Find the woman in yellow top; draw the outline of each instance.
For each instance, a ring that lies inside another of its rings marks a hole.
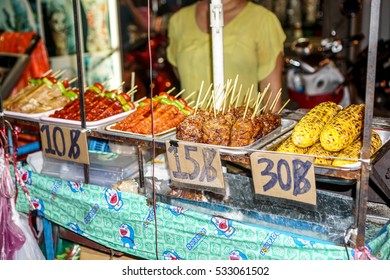
[[[225,81],[231,80],[235,81],[238,74],[237,87],[242,84],[242,90],[240,97],[242,103],[244,94],[253,86],[253,92],[258,92],[270,84],[269,92],[276,96],[282,85],[283,53],[284,42],[286,37],[279,21],[275,14],[261,6],[245,0],[222,0],[223,9],[224,75]],[[185,89],[184,96],[200,89],[200,84],[204,82],[205,88],[212,83],[212,52],[209,4],[209,0],[201,0],[189,6],[182,8],[170,17],[168,29],[169,44],[167,50],[168,61],[176,68],[181,84],[182,89]],[[273,109],[277,111],[281,106],[281,97]],[[193,95],[191,99],[196,101],[197,97]],[[201,95],[205,94],[207,90],[202,90]],[[199,100],[202,100],[202,95]]]

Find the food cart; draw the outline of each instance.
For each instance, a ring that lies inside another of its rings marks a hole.
[[[231,147],[181,141],[175,137],[175,131],[159,134],[146,135],[123,132],[113,129],[112,124],[122,119],[113,117],[95,122],[86,120],[83,102],[80,102],[81,120],[76,122],[53,119],[50,114],[35,115],[35,120],[26,114],[4,113],[6,119],[15,125],[26,124],[38,126],[42,137],[43,154],[40,159],[46,167],[58,165],[58,174],[45,174],[49,168],[38,169],[34,164],[20,164],[16,166],[23,178],[20,194],[17,201],[17,210],[28,213],[32,204],[39,216],[61,227],[63,236],[73,239],[97,248],[102,246],[109,250],[147,259],[310,259],[336,259],[389,258],[388,222],[380,226],[367,220],[367,198],[369,187],[368,183],[372,164],[369,151],[371,128],[381,133],[383,144],[374,159],[377,182],[382,179],[383,160],[389,156],[388,145],[390,129],[388,120],[372,118],[373,88],[367,82],[367,99],[365,104],[362,155],[357,166],[342,168],[318,165],[311,165],[304,180],[309,182],[310,192],[301,192],[299,183],[293,188],[283,180],[295,175],[302,164],[295,166],[292,161],[313,162],[313,157],[304,157],[274,152],[273,147],[289,136],[294,127],[308,111],[280,111],[281,119],[280,126],[247,147]],[[132,159],[119,169],[108,169],[108,162],[113,163],[118,159],[101,152],[88,151],[87,142],[93,138],[108,140],[131,148],[128,157]],[[108,172],[107,177],[120,173],[134,162],[138,163],[130,181],[126,175],[119,179],[127,182],[125,192],[103,179],[91,183],[93,169],[96,174]],[[276,171],[283,178],[272,186],[260,176],[264,171],[259,164],[265,159],[282,167]],[[315,188],[318,181],[336,185],[353,185],[355,189],[354,196],[350,197]],[[370,43],[372,55],[369,59],[369,67],[373,64],[377,29],[378,1],[372,1]],[[271,189],[281,188],[271,195],[264,192],[265,184]],[[72,169],[82,172],[82,179],[75,180]],[[367,81],[375,80],[374,71],[368,71]],[[382,183],[381,188],[387,193],[386,185]],[[298,194],[309,194],[301,199]],[[81,91],[81,101],[85,92]]]

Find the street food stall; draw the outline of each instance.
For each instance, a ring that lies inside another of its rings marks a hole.
[[[366,103],[342,107],[331,102],[324,102],[309,110],[289,110],[285,108],[275,113],[263,112],[261,91],[253,100],[249,93],[244,106],[235,106],[236,81],[229,81],[222,91],[201,85],[200,90],[208,88],[205,99],[189,105],[174,89],[134,101],[129,97],[136,92],[136,86],[127,92],[107,87],[99,83],[83,88],[82,67],[78,76],[79,86],[70,86],[69,80],[61,78],[61,73],[52,73],[30,80],[22,95],[17,94],[2,102],[2,118],[14,127],[29,125],[38,129],[42,147],[41,151],[29,154],[25,161],[18,161],[9,168],[18,175],[18,194],[16,206],[19,212],[28,213],[33,212],[43,219],[60,227],[62,236],[90,246],[145,259],[228,260],[294,259],[337,260],[368,258],[390,259],[389,225],[385,214],[381,222],[367,217],[368,205],[369,179],[373,178],[387,199],[389,199],[388,166],[390,131],[390,119],[373,117],[373,83],[376,71],[368,71]],[[369,68],[374,63],[379,1],[372,1]],[[353,190],[352,195],[339,194],[338,188],[342,186],[348,186]],[[44,105],[41,97],[51,95],[51,101]],[[78,48],[78,60],[82,61],[82,51]],[[49,108],[58,99],[61,104]],[[22,111],[34,107],[37,111]],[[329,189],[319,188],[324,183]],[[223,96],[217,103],[219,92]]]

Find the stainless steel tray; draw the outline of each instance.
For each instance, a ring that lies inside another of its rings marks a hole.
[[[293,120],[287,119],[281,119],[281,125],[277,128],[268,134],[252,143],[250,145],[238,147],[232,147],[217,145],[207,144],[203,144],[217,149],[219,149],[220,154],[235,155],[244,155],[248,154],[248,150],[257,150],[280,136],[293,129],[297,122]],[[183,141],[177,139],[176,134],[171,138],[172,140]],[[187,142],[190,143],[192,142]]]
[[[320,175],[327,176],[336,177],[349,180],[353,180],[357,179],[360,175],[361,164],[358,162],[353,164],[340,167],[320,165],[315,165],[315,174]],[[290,131],[279,137],[270,142],[266,145],[261,148],[261,150],[270,151],[275,150],[277,146],[278,146],[286,139],[291,135],[292,131]],[[390,130],[379,128],[373,128],[374,131],[378,133],[381,138],[382,142],[382,146],[390,140]],[[373,155],[371,159],[372,160],[376,157]]]

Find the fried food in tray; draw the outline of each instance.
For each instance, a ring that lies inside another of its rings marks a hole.
[[[176,137],[179,140],[208,144],[233,147],[246,147],[263,137],[281,125],[281,115],[268,112],[253,117],[253,109],[247,108],[247,113],[244,117],[244,107],[231,108],[227,113],[218,112],[215,116],[211,110],[201,110],[195,115],[188,116],[185,120],[178,124],[177,128]]]
[[[35,114],[50,111],[62,107],[73,99],[77,98],[77,94],[73,89],[69,87],[69,81],[65,79],[61,80],[57,79],[55,75],[48,74],[41,77],[29,79],[29,85],[23,88],[15,95],[8,98],[4,101],[4,109],[8,111],[30,114]]]
[[[99,121],[121,113],[136,109],[135,108],[135,104],[130,101],[130,94],[122,92],[118,89],[112,90],[105,89],[103,85],[95,81],[94,85],[87,88],[84,93],[85,117],[87,122]],[[68,103],[62,108],[49,115],[49,118],[56,118],[68,120],[81,121],[80,98],[77,98]]]
[[[147,135],[164,133],[165,132],[175,128],[178,124],[194,112],[193,108],[188,105],[185,100],[181,98],[177,99],[164,91],[157,96],[151,99],[147,98],[141,102],[139,104],[136,110],[122,120],[109,127],[109,130],[114,130],[137,134]],[[153,128],[151,127],[153,122]]]
[[[93,86],[87,88],[84,94],[85,114],[87,122],[99,121],[124,112],[135,109],[135,104],[130,101],[130,97],[128,93],[120,92],[118,89],[112,90],[105,89],[102,84],[95,82]],[[49,118],[56,118],[79,121],[81,120],[80,98],[78,98],[68,103],[62,108],[49,115]]]

